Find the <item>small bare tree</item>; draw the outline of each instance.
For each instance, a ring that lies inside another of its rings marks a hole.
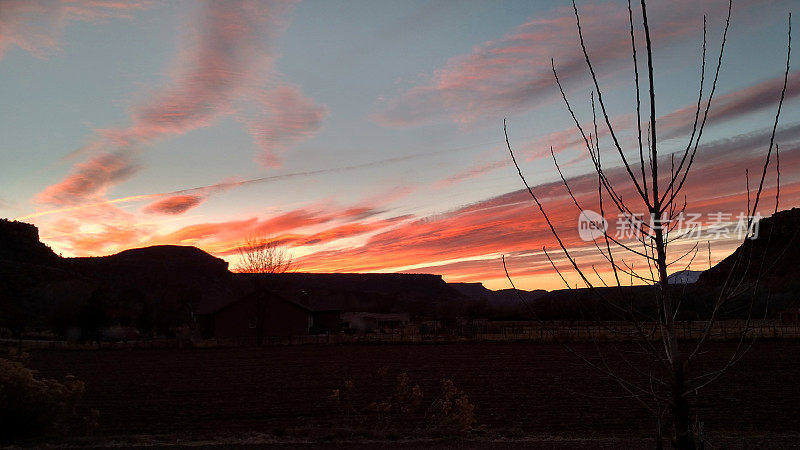
[[[242,246],[238,249],[239,257],[239,262],[234,270],[240,273],[260,273],[279,274],[289,272],[292,267],[292,260],[283,247],[279,246],[277,241],[264,237],[260,238],[254,237],[248,237]]]
[[[593,65],[585,44],[578,9],[573,1],[573,8],[582,51],[592,82],[591,109],[593,121],[589,128],[579,122],[561,84],[555,62],[551,60],[553,75],[562,97],[587,150],[597,176],[597,194],[601,217],[610,209],[627,219],[637,230],[636,240],[622,240],[610,235],[603,223],[593,223],[595,229],[600,230],[601,243],[594,242],[596,250],[608,265],[614,278],[607,283],[592,265],[593,276],[576,258],[560,237],[545,209],[518,165],[504,124],[507,145],[518,174],[548,225],[570,267],[597,299],[597,303],[632,325],[626,332],[635,346],[635,353],[648,362],[642,367],[629,358],[631,352],[610,344],[606,347],[595,345],[599,358],[590,358],[568,349],[601,373],[610,377],[624,390],[626,397],[635,399],[659,419],[666,414],[671,418],[674,448],[695,449],[696,437],[690,418],[690,398],[716,380],[744,355],[752,344],[752,300],[745,329],[738,338],[738,344],[721,366],[708,370],[707,365],[696,364],[705,353],[704,346],[711,338],[714,325],[727,302],[743,292],[740,280],[729,279],[715,297],[704,320],[703,332],[690,343],[679,342],[678,315],[685,303],[669,285],[668,270],[696,257],[698,246],[674,256],[668,251],[669,244],[683,237],[675,231],[675,220],[685,211],[687,203],[683,190],[698,149],[717,85],[730,22],[731,6],[729,2],[721,44],[709,92],[706,97],[706,17],[703,18],[703,37],[699,91],[692,129],[686,147],[667,158],[659,152],[653,55],[646,1],[641,0],[641,23],[645,41],[647,94],[643,96],[639,86],[640,76],[633,8],[628,0],[628,12],[635,92],[637,124],[637,141],[630,154],[626,152],[608,114],[605,100]],[[789,18],[787,60],[782,89],[755,198],[751,205],[748,182],[748,238],[752,237],[752,218],[757,211],[773,150],[776,132],[787,83],[791,50],[791,13]],[[595,99],[599,105],[600,120],[611,141],[611,152],[619,158],[630,186],[616,185],[610,181],[602,161]],[[654,314],[641,309],[641,299],[633,299],[623,287],[632,284],[653,285]],[[585,210],[570,187],[551,148],[553,161],[572,202],[579,211]],[[624,372],[612,368],[606,358],[610,350],[623,362]],[[572,288],[545,248],[544,253],[568,289]],[[622,187],[629,187],[635,194],[622,199]],[[632,260],[647,261],[643,269],[635,269]],[[642,117],[643,102],[649,110],[644,121]],[[590,279],[599,279],[603,286],[596,286]],[[637,221],[642,215],[650,220]]]
[[[264,344],[265,326],[269,312],[270,301],[275,298],[283,285],[275,275],[283,274],[291,271],[293,267],[292,259],[287,253],[285,248],[279,245],[278,241],[265,237],[255,237],[251,236],[246,239],[244,243],[239,249],[239,262],[235,269],[239,273],[249,274],[249,278],[252,284],[252,293],[254,301],[252,314],[256,322],[257,343],[260,346]]]

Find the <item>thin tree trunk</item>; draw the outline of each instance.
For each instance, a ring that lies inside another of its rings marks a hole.
[[[685,361],[681,360],[673,363],[672,398],[671,407],[675,432],[674,448],[682,450],[695,449],[695,440],[690,423],[688,398],[684,395],[686,384],[686,365]]]
[[[654,240],[657,258],[656,263],[659,274],[659,283],[658,292],[664,315],[663,319],[666,333],[666,345],[669,352],[668,358],[671,366],[670,407],[675,437],[672,445],[679,450],[695,449],[695,443],[693,434],[690,424],[688,400],[684,394],[686,387],[686,372],[687,364],[680,351],[671,296],[670,295],[667,271],[666,248],[660,213],[654,213]],[[657,185],[654,180],[654,191],[657,196]]]
[[[675,319],[671,296],[669,290],[669,281],[667,273],[667,252],[662,223],[663,215],[659,212],[652,213],[653,220],[654,242],[656,249],[656,266],[658,270],[658,296],[664,312],[663,322],[666,333],[666,345],[672,373],[670,379],[670,410],[675,435],[673,446],[677,449],[684,450],[688,449],[695,450],[694,437],[689,420],[689,402],[684,394],[686,390],[686,362],[681,353],[678,343],[678,331],[675,327]],[[658,199],[658,188],[657,179],[654,175],[653,180],[654,198]],[[653,209],[657,212],[660,205],[656,204]]]

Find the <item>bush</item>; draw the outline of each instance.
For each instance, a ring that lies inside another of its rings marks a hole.
[[[424,430],[433,434],[443,434],[447,435],[462,434],[471,431],[476,422],[473,405],[465,393],[457,388],[451,380],[442,379],[440,394],[429,403],[424,402],[424,395],[419,385],[411,383],[409,376],[405,372],[398,375],[393,388],[387,393],[382,393],[382,380],[386,375],[386,369],[381,369],[371,382],[367,381],[357,387],[353,380],[347,380],[343,388],[334,390],[330,398],[342,408],[344,415],[360,424],[385,430],[390,428]]]
[[[452,381],[448,379],[442,379],[442,392],[440,396],[431,406],[428,412],[428,416],[431,420],[432,427],[437,431],[450,434],[467,432],[472,428],[476,421],[474,414],[474,405],[470,403],[468,397],[464,392],[457,389]]]
[[[41,436],[51,432],[65,432],[74,428],[92,428],[96,426],[97,411],[92,411],[87,417],[79,416],[76,412],[77,405],[84,391],[84,383],[67,374],[62,383],[52,379],[38,378],[36,372],[24,366],[21,362],[0,358],[0,425],[0,444],[22,439]]]

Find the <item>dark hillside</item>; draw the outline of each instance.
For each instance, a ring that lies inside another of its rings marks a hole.
[[[441,309],[457,308],[467,298],[445,282],[440,275],[391,273],[288,273],[284,274],[235,274],[240,283],[251,283],[258,278],[271,286],[277,286],[296,295],[298,301],[317,311],[328,310],[386,312],[408,312],[426,315]]]
[[[548,292],[544,290],[533,290],[529,291],[521,290],[516,291],[512,289],[492,290],[485,288],[482,283],[449,283],[449,285],[464,295],[473,299],[485,299],[490,306],[494,307],[507,308],[521,305],[520,296],[527,302],[532,302],[540,298]]]
[[[164,245],[127,250],[108,257],[67,258],[70,266],[90,276],[113,282],[131,282],[139,284],[154,282],[171,285],[176,284],[201,283],[229,276],[228,263],[195,247]]]
[[[800,272],[800,207],[778,212],[770,217],[762,219],[759,225],[757,239],[745,241],[736,251],[715,266],[701,274],[696,284],[702,286],[721,286],[726,283],[753,283],[759,279],[759,285],[764,286],[775,292],[788,292],[800,287],[798,276]]]
[[[52,265],[59,264],[61,258],[53,252],[48,246],[40,242],[37,227],[31,224],[4,219],[0,219],[0,260],[14,261],[45,265]]]

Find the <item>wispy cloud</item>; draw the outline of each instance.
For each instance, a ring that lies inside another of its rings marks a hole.
[[[204,199],[198,195],[187,195],[175,195],[158,200],[146,206],[142,211],[148,214],[165,214],[174,215],[181,214],[201,204]]]
[[[288,173],[248,179],[229,179],[214,184],[187,188],[169,192],[134,195],[118,198],[80,204],[43,210],[17,217],[16,220],[25,220],[43,216],[72,212],[107,205],[136,202],[180,195],[191,195],[206,199],[213,193],[248,185],[287,181],[295,179],[343,173],[377,167],[384,167],[388,165],[423,159],[438,155],[460,151],[460,149],[450,149],[383,159],[365,163],[314,170]],[[402,186],[392,188],[390,192],[375,195],[374,199],[396,199],[409,194],[415,190],[416,186]]]
[[[558,246],[525,189],[477,202],[444,214],[405,222],[387,231],[376,234],[362,246],[335,250],[325,250],[305,256],[298,261],[308,271],[375,271],[398,270],[415,265],[415,271],[434,271],[456,279],[486,280],[486,270],[495,270],[494,278],[499,278],[502,267],[490,264],[500,254],[538,254],[538,264],[522,271],[531,276],[539,270],[550,273],[540,252],[543,245],[556,250]],[[761,168],[764,161],[764,146],[769,137],[767,129],[707,144],[702,147],[686,185],[686,193],[689,203],[687,211],[706,215],[711,212],[743,213],[746,209],[745,169]],[[577,231],[578,213],[560,182],[538,185],[534,188],[543,203],[567,247],[590,255],[595,248],[580,240]],[[782,204],[795,204],[800,198],[800,148],[800,124],[793,124],[782,128],[776,139],[781,142]],[[596,189],[597,175],[587,174],[569,179],[572,190],[584,208],[597,209]],[[635,194],[623,169],[609,169],[606,174],[624,198],[634,198]],[[760,208],[767,215],[774,207],[774,157]],[[611,219],[616,219],[616,215],[606,207]],[[716,180],[712,185],[707,184],[708,179]]]
[[[714,98],[709,112],[708,123],[712,125],[718,124],[769,108],[774,110],[778,102],[783,84],[783,75]],[[664,116],[659,119],[666,132],[662,134],[661,139],[668,139],[680,136],[688,136],[691,132],[696,106],[687,106]],[[785,100],[788,101],[800,96],[800,72],[789,73],[786,90]],[[705,101],[700,105],[703,109],[708,105]]]
[[[282,0],[262,2],[244,0],[208,1],[202,8],[195,37],[184,45],[177,57],[172,84],[156,92],[148,103],[133,108],[133,126],[114,134],[119,144],[146,141],[168,134],[181,134],[199,127],[207,126],[218,116],[232,112],[234,99],[259,82],[258,78],[267,75],[274,58],[272,46],[275,36],[285,27],[284,16],[295,2]]]
[[[83,255],[104,254],[133,246],[161,244],[195,245],[219,256],[235,255],[246,236],[268,236],[291,248],[304,248],[303,256],[296,258],[299,266],[308,271],[382,271],[405,270],[443,273],[448,279],[477,281],[501,277],[498,254],[508,254],[515,276],[552,276],[548,263],[541,253],[542,245],[555,249],[557,245],[525,190],[519,190],[490,198],[432,217],[388,216],[387,199],[378,196],[359,203],[340,207],[324,202],[268,216],[193,224],[165,232],[162,227],[135,225],[121,221],[109,221],[103,214],[114,214],[100,206],[89,210],[90,223],[105,224],[87,228],[75,221],[55,220],[46,239],[73,253]],[[688,211],[706,214],[715,211],[737,213],[743,211],[747,204],[744,174],[746,168],[757,168],[763,166],[764,144],[769,132],[762,130],[702,145],[686,187],[689,201]],[[577,212],[559,182],[535,186],[564,242],[586,262],[595,261],[594,249],[579,238],[576,230]],[[800,200],[800,124],[791,124],[780,128],[777,139],[781,144],[782,204],[791,205]],[[586,174],[569,179],[573,192],[584,207],[597,209],[596,175]],[[163,201],[162,212],[183,208],[204,195],[202,191],[196,194],[181,194],[163,198],[149,206],[154,209]],[[607,175],[621,196],[633,198],[634,194],[623,169],[609,169]],[[774,166],[770,166],[762,205],[764,213],[774,208]],[[706,183],[707,179],[715,179],[713,186]],[[611,219],[617,216],[607,210]]]
[[[783,76],[767,80],[721,95],[716,95],[710,108],[706,126],[711,127],[761,111],[775,108],[779,100],[783,81]],[[514,143],[515,152],[523,156],[529,161],[550,158],[550,147],[557,154],[569,149],[581,151],[580,159],[588,158],[583,138],[576,126],[566,129],[552,132],[541,138]],[[686,138],[690,136],[697,106],[694,104],[683,107],[657,118],[661,132],[660,139]],[[447,177],[436,184],[437,187],[443,187],[499,169],[507,166],[511,161],[481,162],[472,167]],[[789,73],[785,98],[787,102],[800,96],[800,73]],[[617,132],[632,129],[635,123],[634,115],[628,114],[610,118]],[[608,127],[597,129],[601,139],[608,136]],[[584,123],[583,130],[591,130],[593,125]],[[701,115],[707,104],[707,100],[701,103]],[[629,138],[622,143],[634,143]]]
[[[557,96],[550,64],[551,58],[555,58],[562,81],[566,84],[586,80],[585,62],[580,49],[572,8],[556,8],[541,18],[534,18],[520,25],[503,37],[475,46],[471,53],[450,58],[443,67],[433,72],[428,83],[414,87],[387,101],[374,117],[382,125],[400,127],[447,121],[462,123],[472,123],[478,120],[498,119],[509,114],[527,110]],[[620,62],[630,57],[630,47],[627,9],[616,3],[591,3],[580,7],[581,23],[595,68],[618,70]],[[688,0],[670,3],[658,2],[651,6],[651,34],[662,45],[684,38],[702,29],[702,14],[698,15]],[[726,2],[716,1],[705,7],[718,11],[726,6]]]
[[[475,178],[497,169],[507,167],[511,164],[510,160],[505,159],[503,160],[483,163],[454,174],[439,181],[434,184],[434,188],[444,188],[464,181],[470,179]]]
[[[61,48],[61,36],[68,23],[76,21],[100,21],[115,18],[131,18],[135,11],[145,9],[151,2],[143,1],[108,1],[86,0],[4,0],[0,6],[0,60],[4,55],[5,51],[12,47],[18,47],[41,59]]]
[[[160,221],[150,224],[136,220],[137,216],[112,204],[102,203],[81,210],[80,215],[63,215],[49,221],[43,230],[43,234],[49,243],[54,243],[58,248],[78,256],[101,255],[136,246],[156,245],[160,244],[195,245],[221,256],[237,254],[239,248],[248,236],[268,236],[288,246],[316,246],[381,230],[406,220],[411,216],[379,217],[388,215],[393,197],[377,199],[369,198],[357,203],[345,206],[337,206],[333,201],[325,201],[275,214],[241,219],[190,224],[169,231],[169,225]],[[159,198],[142,209],[147,214],[176,216],[196,207],[219,187],[198,189],[194,194],[177,194]]]
[[[64,205],[68,206],[88,202],[97,202],[105,193],[108,188],[131,177],[139,168],[138,164],[127,153],[117,152],[98,155],[85,162],[77,164],[69,175],[59,183],[50,186],[38,195],[37,202],[53,205]]]
[[[275,57],[272,47],[274,38],[285,26],[285,16],[295,2],[283,0],[260,2],[248,0],[208,1],[201,8],[198,31],[184,43],[177,57],[170,84],[152,93],[149,100],[131,108],[131,127],[97,130],[96,140],[85,151],[101,151],[102,155],[92,157],[89,161],[77,164],[64,180],[47,188],[38,197],[39,201],[50,205],[61,206],[84,202],[94,202],[110,188],[132,176],[140,167],[136,162],[136,156],[142,146],[162,138],[179,135],[213,124],[218,117],[235,113],[237,104],[253,101],[253,92],[262,93],[267,102],[257,102],[260,110],[270,108],[267,125],[253,128],[264,133],[256,137],[267,143],[277,143],[285,148],[314,133],[324,116],[324,108],[315,106],[313,101],[302,95],[297,87],[270,80],[276,75],[270,70]],[[273,84],[272,88],[264,89],[265,79]]]
[[[256,98],[258,107],[255,117],[242,119],[246,122],[249,131],[261,151],[258,160],[267,167],[276,167],[280,165],[279,155],[289,147],[313,135],[321,129],[323,121],[328,113],[327,107],[316,105],[313,100],[303,95],[299,88],[293,85],[284,85],[271,90],[262,91]]]

